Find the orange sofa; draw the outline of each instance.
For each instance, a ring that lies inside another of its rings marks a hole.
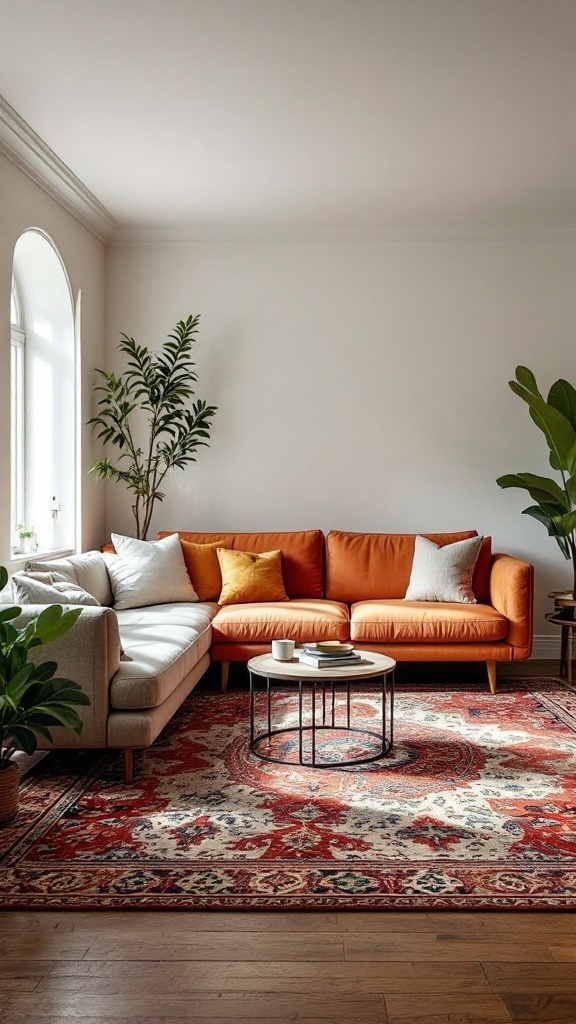
[[[181,540],[202,544],[217,542],[223,547],[258,553],[279,549],[282,553],[282,570],[288,601],[231,604],[220,607],[212,621],[211,660],[221,663],[222,688],[226,689],[229,664],[270,650],[272,640],[290,636],[298,643],[322,639],[352,640],[357,648],[383,652],[398,661],[485,661],[491,692],[496,691],[496,662],[528,659],[532,648],[533,566],[515,557],[491,551],[491,538],[484,537],[472,581],[477,604],[404,601],[414,554],[415,534],[357,533],[331,530],[325,538],[320,530],[254,533],[207,533],[178,531]],[[477,535],[475,530],[457,533],[425,534],[440,546]],[[159,538],[173,531],[162,531]]]

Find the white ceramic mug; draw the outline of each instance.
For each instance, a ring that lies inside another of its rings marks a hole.
[[[290,639],[272,640],[272,656],[274,660],[283,661],[289,661],[294,657],[295,641]]]

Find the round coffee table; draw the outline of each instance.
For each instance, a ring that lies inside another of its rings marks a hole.
[[[393,746],[394,676],[396,661],[376,652],[361,651],[362,660],[354,664],[317,668],[299,662],[298,655],[286,662],[274,660],[270,654],[257,656],[248,662],[250,694],[250,751],[263,760],[284,764],[296,764],[319,768],[331,768],[365,764],[376,761],[389,754]],[[323,734],[324,730],[338,731],[348,746],[358,746],[358,733],[371,743],[372,753],[346,757],[346,752],[337,760],[319,760],[317,748],[318,733]],[[379,708],[378,731],[354,723],[354,705],[360,684],[369,680],[378,683]],[[274,708],[272,681],[276,683],[296,684],[297,720],[295,725],[277,727],[273,724]],[[298,741],[298,760],[266,753],[262,748],[273,739],[282,736],[296,736]],[[266,730],[258,731],[256,723],[255,700],[255,677],[263,677],[266,688]],[[337,702],[338,687],[342,690],[345,700]],[[305,750],[305,739],[310,736],[309,749]],[[374,739],[378,743],[374,750]]]

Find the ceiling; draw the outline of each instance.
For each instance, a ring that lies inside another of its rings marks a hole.
[[[0,0],[0,94],[108,210],[124,237],[165,232],[199,237],[304,233],[321,237],[344,233],[377,236],[397,227],[523,225],[575,230],[576,219],[576,0]]]

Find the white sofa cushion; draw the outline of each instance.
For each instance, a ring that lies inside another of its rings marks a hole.
[[[117,611],[123,653],[118,671],[111,682],[110,693],[111,706],[116,709],[132,709],[156,707],[167,698],[209,649],[212,633],[211,622],[218,610],[217,604],[203,603],[191,604],[173,603]]]

